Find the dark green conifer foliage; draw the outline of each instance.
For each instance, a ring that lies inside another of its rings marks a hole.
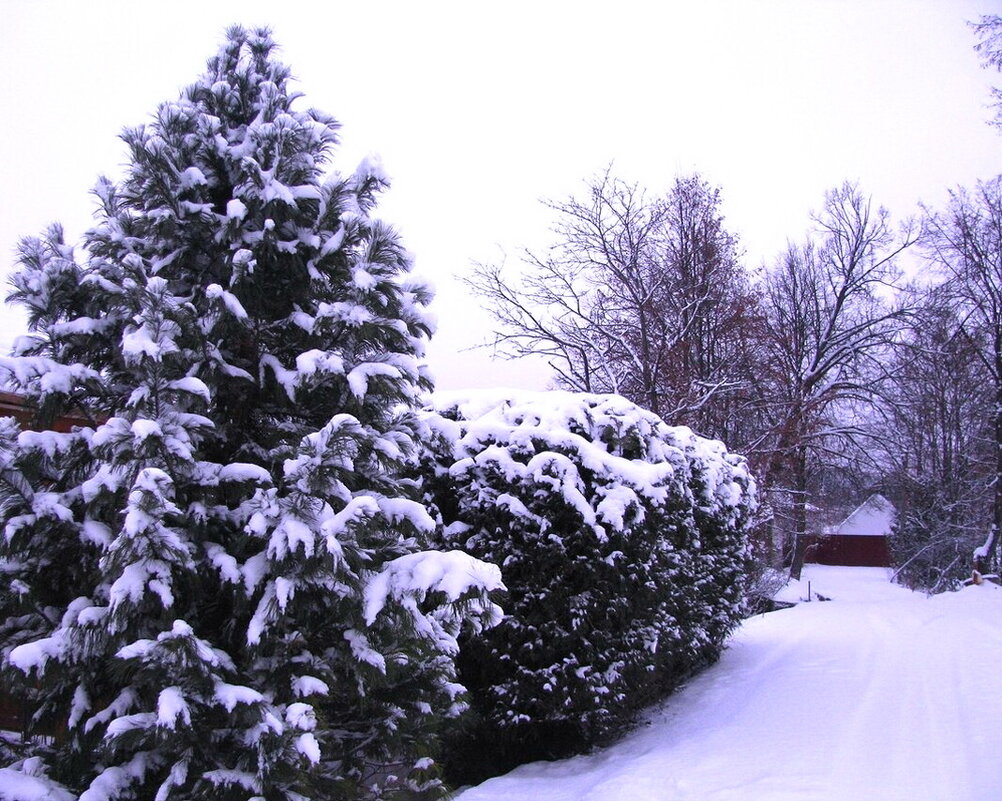
[[[663,697],[696,670],[714,661],[742,614],[748,519],[754,504],[754,484],[742,458],[726,452],[722,444],[697,437],[688,428],[674,428],[619,396],[548,392],[461,398],[442,396],[428,419],[436,432],[424,461],[426,496],[442,520],[441,547],[465,549],[502,567],[508,592],[503,622],[481,635],[463,639],[459,663],[462,682],[470,689],[473,715],[450,741],[450,770],[456,782],[479,781],[523,762],[577,754],[623,730],[638,710]]]
[[[68,434],[20,431],[8,421],[0,428],[0,498],[4,527],[0,545],[0,673],[5,688],[34,713],[28,732],[52,735],[21,742],[2,769],[34,775],[59,798],[273,799],[375,797],[399,788],[435,786],[435,735],[441,720],[461,709],[452,656],[464,620],[480,625],[498,616],[485,591],[500,585],[497,569],[461,555],[417,550],[433,523],[401,471],[415,449],[417,400],[431,387],[420,361],[431,329],[425,310],[430,293],[408,275],[411,265],[393,230],[369,215],[386,180],[372,161],[349,175],[325,174],[338,125],[323,112],[297,110],[287,67],[275,60],[269,32],[234,28],[202,77],[175,101],[161,105],[150,123],[123,133],[131,161],[123,181],[98,183],[99,219],[76,254],[55,226],[43,238],[24,240],[11,298],[29,309],[31,333],[0,366],[38,410],[39,424],[74,409],[92,421]]]

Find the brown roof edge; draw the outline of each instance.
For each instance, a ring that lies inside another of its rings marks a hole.
[[[17,393],[6,391],[0,391],[0,416],[14,416],[21,424],[30,424],[35,414],[36,410],[26,397]],[[56,431],[69,432],[73,426],[84,426],[91,425],[95,420],[79,412],[62,415],[52,422],[49,428]]]

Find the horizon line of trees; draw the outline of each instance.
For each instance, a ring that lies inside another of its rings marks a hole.
[[[920,219],[894,230],[888,212],[850,182],[828,191],[811,229],[756,273],[742,263],[737,237],[724,226],[720,190],[697,174],[678,177],[662,196],[614,177],[609,169],[588,183],[584,195],[546,204],[555,215],[554,244],[546,253],[523,251],[525,269],[515,282],[498,264],[478,264],[466,283],[485,300],[500,326],[493,346],[505,355],[541,354],[548,358],[561,387],[619,393],[676,424],[685,424],[747,456],[759,479],[762,502],[757,541],[762,563],[787,565],[797,578],[805,560],[809,529],[831,523],[866,491],[882,491],[899,510],[891,549],[899,581],[933,591],[952,587],[974,572],[999,571],[999,533],[1002,528],[1002,175],[951,191],[943,210],[921,207]],[[1002,15],[983,15],[970,23],[984,68],[1002,72]],[[918,252],[933,280],[904,282],[900,262],[905,251]],[[993,126],[1002,130],[1002,88],[992,87]]]
[[[839,515],[866,492],[882,491],[899,510],[893,553],[903,581],[932,590],[953,586],[976,569],[984,574],[997,567],[998,531],[1002,521],[1002,309],[1002,176],[952,193],[944,210],[923,207],[920,219],[895,228],[888,213],[852,182],[828,191],[809,231],[758,272],[743,264],[737,235],[727,229],[721,210],[721,191],[698,174],[677,177],[664,194],[654,194],[607,171],[587,183],[585,193],[545,205],[554,213],[553,245],[544,252],[524,250],[522,274],[515,276],[501,264],[477,264],[467,281],[500,324],[493,345],[504,356],[544,355],[560,388],[618,393],[676,425],[686,425],[748,457],[763,490],[757,541],[761,561],[800,573],[811,533],[825,523],[825,513]],[[904,280],[901,257],[915,252],[926,269],[922,280]]]

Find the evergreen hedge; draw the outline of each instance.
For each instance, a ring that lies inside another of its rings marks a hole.
[[[509,596],[502,602],[506,614],[500,626],[461,641],[460,678],[472,693],[473,716],[452,741],[452,775],[458,781],[476,780],[531,759],[553,758],[580,751],[628,725],[639,708],[662,697],[694,671],[718,658],[725,638],[741,618],[747,554],[745,528],[755,502],[755,485],[742,458],[727,452],[721,443],[700,438],[687,429],[670,427],[654,415],[617,396],[548,392],[437,397],[425,420],[429,427],[423,467],[426,505],[439,517],[439,548],[458,548],[501,566]]]

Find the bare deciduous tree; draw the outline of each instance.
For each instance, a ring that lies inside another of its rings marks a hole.
[[[722,224],[719,192],[697,176],[678,179],[664,197],[654,197],[607,174],[589,184],[587,196],[548,205],[556,215],[555,244],[545,253],[525,252],[525,268],[517,282],[499,265],[479,265],[468,283],[483,297],[500,325],[495,345],[508,355],[545,354],[565,386],[576,390],[619,392],[674,423],[687,424],[750,456],[771,498],[782,497],[791,522],[785,538],[793,543],[792,572],[798,576],[805,557],[808,499],[812,471],[821,465],[844,464],[864,453],[863,409],[873,401],[876,375],[904,320],[905,310],[891,308],[884,298],[892,293],[896,257],[916,240],[909,230],[896,234],[885,210],[876,207],[851,183],[827,193],[812,236],[803,245],[792,245],[764,279],[753,287],[738,260],[738,245]]]
[[[526,250],[522,275],[514,280],[501,265],[479,264],[467,283],[485,299],[499,326],[494,345],[507,356],[546,355],[563,385],[576,390],[617,392],[674,422],[690,423],[713,436],[714,404],[748,383],[735,370],[743,353],[742,332],[753,318],[754,303],[738,261],[737,241],[723,226],[719,192],[698,176],[677,179],[666,197],[649,197],[641,187],[624,182],[607,172],[589,184],[586,196],[546,204],[556,215],[554,246],[542,254]]]
[[[1002,175],[990,181],[979,183],[973,192],[963,189],[953,191],[946,210],[941,213],[927,213],[925,227],[930,255],[948,274],[946,290],[961,313],[960,324],[972,343],[977,343],[976,353],[990,379],[991,388],[995,474],[992,523],[984,544],[977,549],[974,556],[976,569],[984,573],[997,566],[999,532],[1002,528]]]
[[[991,382],[976,352],[982,347],[961,324],[963,309],[958,309],[948,283],[912,292],[916,295],[910,325],[891,355],[889,374],[871,422],[883,472],[883,490],[895,503],[899,514],[891,548],[901,582],[934,592],[954,585],[969,572],[971,550],[984,539],[984,532],[990,523],[994,469],[992,447],[992,403],[983,388]]]
[[[759,395],[771,424],[754,450],[767,486],[787,489],[792,519],[793,556],[790,575],[798,579],[806,556],[809,470],[829,453],[840,456],[847,446],[858,443],[864,432],[852,410],[854,404],[870,402],[874,389],[873,374],[879,366],[879,355],[890,346],[905,311],[890,308],[882,298],[883,290],[896,278],[895,258],[915,240],[908,232],[899,237],[892,231],[886,210],[874,207],[855,185],[847,184],[827,193],[824,208],[815,218],[816,236],[802,245],[792,245],[767,276],[763,294],[767,324],[768,369],[761,376]]]
[[[977,41],[975,48],[981,57],[984,66],[1002,72],[1002,16],[996,15],[982,15],[978,21],[972,24]],[[997,127],[1002,127],[1002,89],[993,86],[992,93],[994,99],[995,117],[991,123]]]

